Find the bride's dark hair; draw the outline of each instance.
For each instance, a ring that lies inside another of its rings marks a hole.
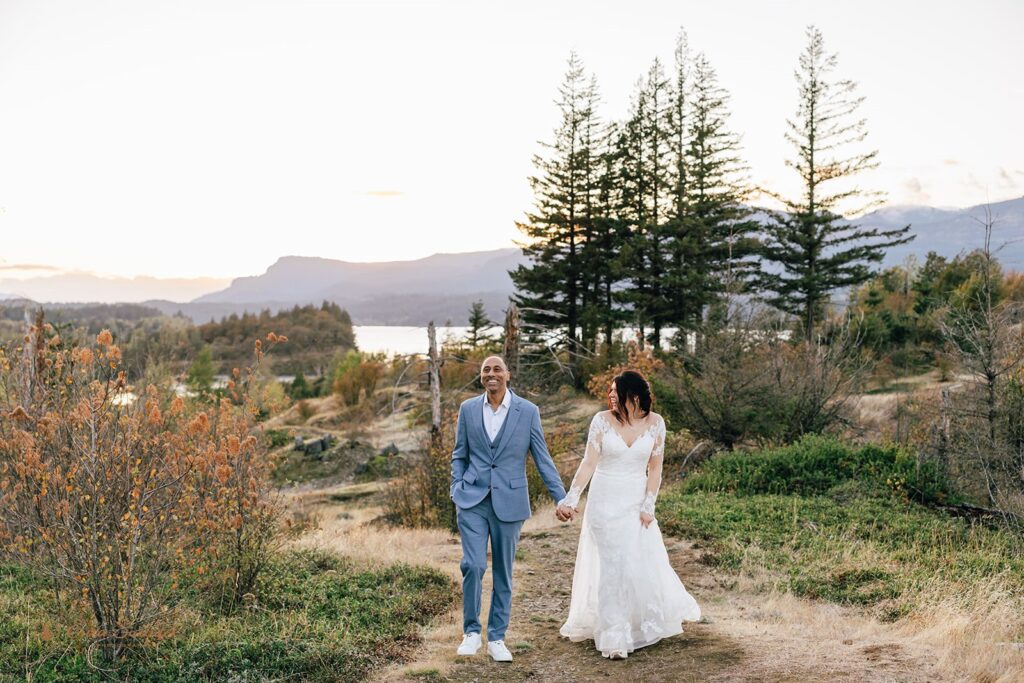
[[[618,408],[609,405],[610,411],[620,423],[631,423],[627,407],[632,401],[636,401],[644,418],[651,412],[651,408],[654,398],[649,383],[641,373],[633,370],[625,370],[613,378],[618,399]]]

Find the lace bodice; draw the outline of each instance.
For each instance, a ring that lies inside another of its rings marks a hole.
[[[649,416],[650,424],[628,442],[604,412],[595,415],[590,425],[584,457],[565,498],[558,503],[576,507],[583,492],[592,475],[596,472],[602,475],[633,478],[648,477],[648,466],[654,459],[660,464],[664,454],[665,434],[665,424],[663,419],[656,414]],[[650,514],[653,514],[653,504],[660,482],[660,473],[656,480],[648,487]]]
[[[639,475],[646,475],[648,462],[652,456],[663,457],[665,429],[663,420],[658,416],[629,443],[603,413],[599,413],[593,418],[588,439],[595,438],[595,447],[599,455],[596,466],[596,471],[606,474]]]

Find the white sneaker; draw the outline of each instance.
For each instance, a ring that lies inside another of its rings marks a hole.
[[[458,647],[457,654],[463,656],[470,656],[475,655],[481,646],[481,637],[479,633],[466,633],[460,646]]]
[[[513,658],[511,653],[505,645],[502,639],[497,641],[488,641],[488,652],[492,659],[497,662],[511,662]]]

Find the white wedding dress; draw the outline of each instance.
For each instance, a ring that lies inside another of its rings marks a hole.
[[[629,445],[612,424],[614,417],[599,412],[591,422],[584,458],[563,502],[575,508],[589,480],[590,488],[584,512],[573,580],[568,618],[560,629],[560,634],[573,641],[594,640],[596,648],[607,658],[614,653],[624,654],[682,632],[682,622],[699,620],[702,612],[671,566],[657,521],[644,528],[639,517],[642,509],[653,515],[654,503],[660,483],[660,473],[648,477],[648,462],[655,462],[660,466],[664,451],[665,425],[661,416],[650,414],[651,425]]]

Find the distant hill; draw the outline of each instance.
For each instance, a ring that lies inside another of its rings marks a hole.
[[[503,317],[511,291],[498,291],[451,295],[403,294],[386,295],[354,301],[350,299],[333,300],[349,312],[355,325],[424,325],[432,320],[440,325],[450,320],[454,325],[465,324],[472,301],[482,300],[489,316],[493,319]],[[261,301],[230,303],[214,302],[184,303],[161,300],[145,301],[144,305],[160,310],[164,315],[175,315],[179,313],[191,319],[197,324],[220,320],[232,314],[256,313],[266,310],[273,314],[297,305],[320,304],[324,300],[310,299],[291,301]]]
[[[915,254],[922,263],[928,251],[934,251],[943,256],[951,257],[961,252],[968,252],[983,246],[983,230],[978,221],[985,217],[985,207],[981,205],[963,209],[942,209],[918,206],[887,207],[863,216],[854,222],[865,227],[893,228],[911,224],[911,233],[917,236],[910,243],[893,248],[886,253],[885,265],[895,265],[904,261],[908,255]],[[1009,242],[996,256],[1004,267],[1011,270],[1024,270],[1024,197],[988,205],[996,224],[993,231],[993,249]]]
[[[356,324],[421,325],[433,320],[439,324],[449,320],[456,324],[463,322],[473,301],[481,299],[491,318],[500,317],[514,288],[508,272],[526,260],[518,248],[452,254],[436,254],[419,260],[371,263],[357,263],[321,258],[292,256],[282,257],[259,276],[237,278],[226,289],[202,296],[187,304],[166,305],[167,309],[179,310],[197,320],[207,313],[220,312],[242,306],[250,311],[269,308],[272,312],[292,305],[333,301],[349,312]],[[164,308],[164,302],[147,302],[148,305]]]
[[[44,302],[121,303],[136,303],[149,299],[165,299],[187,301],[203,294],[221,289],[229,283],[230,279],[208,277],[186,278],[160,278],[147,276],[127,277],[109,277],[86,272],[68,272],[57,274],[20,279],[16,278],[0,278],[0,300],[13,299],[27,299]]]
[[[262,275],[235,279],[226,289],[195,298],[194,303],[213,302],[237,302],[310,299],[358,299],[397,294],[463,294],[484,291],[512,291],[512,282],[507,272],[523,261],[520,250],[515,248],[452,254],[437,254],[417,260],[369,263],[357,263],[313,257],[288,256],[280,258]]]
[[[18,280],[0,279],[1,298],[22,296],[37,301],[134,301],[169,315],[180,313],[201,324],[231,315],[268,310],[272,313],[294,306],[332,301],[348,311],[356,325],[422,325],[430,321],[464,323],[471,302],[481,299],[491,319],[500,319],[514,288],[508,271],[527,261],[517,247],[497,250],[435,255],[416,260],[373,263],[357,263],[317,257],[283,256],[262,274],[227,280],[200,278],[188,280],[161,280],[154,278],[104,278],[80,273]],[[910,223],[916,240],[888,251],[883,266],[899,264],[913,253],[921,262],[930,250],[948,258],[981,247],[983,236],[978,220],[985,214],[983,205],[958,210],[920,206],[887,207],[854,220],[864,227],[894,228]],[[996,222],[994,247],[1010,241],[997,255],[1007,269],[1024,271],[1024,197],[989,205]],[[179,298],[162,292],[182,292],[192,288],[193,296]]]

